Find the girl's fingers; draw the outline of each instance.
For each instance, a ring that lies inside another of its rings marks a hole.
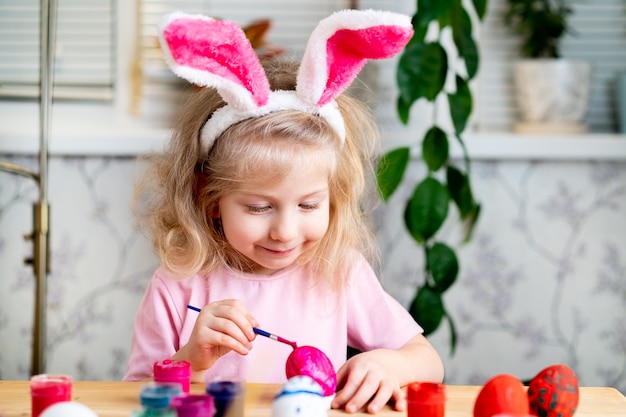
[[[252,347],[251,341],[256,337],[252,328],[256,320],[249,314],[241,301],[230,299],[228,300],[223,300],[209,304],[202,309],[196,323],[194,332],[198,341],[209,346],[220,347],[230,349],[242,354],[247,354]]]
[[[395,388],[392,395],[393,405],[394,410],[399,411],[405,411],[407,406],[406,396],[404,391],[400,388]]]
[[[229,299],[213,303],[207,306],[208,313],[216,319],[225,319],[225,321],[216,321],[215,324],[209,324],[210,327],[230,335],[238,340],[243,344],[254,340],[255,336],[253,328],[256,324],[256,320],[251,316],[241,301],[233,299]],[[244,342],[242,336],[246,338]]]
[[[368,406],[368,412],[370,412],[370,408],[376,412],[386,403],[392,392],[383,391],[383,388],[380,384],[380,380],[368,374],[363,380],[350,399],[346,404],[345,408],[347,412],[352,413],[356,412],[370,402]],[[380,399],[385,396],[387,397],[383,400]],[[382,400],[382,404],[379,404]]]
[[[347,362],[337,373],[340,389],[337,393],[332,403],[332,408],[344,408],[347,413],[354,413],[365,407],[368,413],[373,414],[379,412],[391,399],[394,403],[394,409],[400,411],[404,410],[406,406],[406,401],[402,390],[397,383],[394,378],[390,379],[384,369],[376,366],[367,368],[366,363],[362,363],[363,366],[358,366],[355,360]]]
[[[401,390],[395,390],[389,385],[381,384],[376,393],[367,406],[367,412],[373,414],[374,414],[381,410],[389,401],[392,397],[396,401],[401,400],[402,396]],[[400,398],[397,397],[400,395]]]

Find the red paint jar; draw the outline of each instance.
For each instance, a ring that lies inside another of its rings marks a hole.
[[[157,382],[171,382],[180,384],[184,393],[188,394],[190,389],[191,375],[191,365],[188,361],[165,359],[165,360],[155,362],[153,367],[154,381]]]
[[[30,378],[31,407],[32,417],[38,417],[47,407],[60,402],[71,401],[72,389],[72,378],[67,375],[39,374],[41,375],[35,375]]]
[[[445,413],[445,385],[437,383],[425,382],[415,382],[407,385],[407,417],[444,417]]]

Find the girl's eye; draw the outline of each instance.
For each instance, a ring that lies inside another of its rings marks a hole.
[[[303,210],[307,210],[307,211],[311,210],[315,210],[319,208],[319,204],[315,203],[303,203],[299,205]]]
[[[263,213],[269,210],[271,208],[268,206],[246,206],[248,211],[252,213]]]

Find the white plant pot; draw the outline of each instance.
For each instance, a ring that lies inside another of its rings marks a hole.
[[[515,97],[519,118],[514,127],[514,131],[533,133],[564,133],[583,132],[587,130],[584,121],[588,106],[591,82],[591,64],[587,62],[561,59],[528,59],[515,62],[513,78]]]

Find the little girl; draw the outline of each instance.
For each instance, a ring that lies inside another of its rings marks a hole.
[[[135,318],[131,354],[125,380],[140,380],[152,377],[152,363],[168,358],[190,361],[195,382],[215,377],[242,377],[248,382],[285,383],[285,361],[293,348],[266,338],[256,338],[253,326],[324,351],[337,370],[338,390],[331,405],[353,413],[364,406],[374,414],[391,399],[396,410],[406,409],[402,387],[413,381],[443,381],[443,362],[407,311],[382,288],[368,261],[375,246],[362,209],[364,192],[372,189],[372,163],[379,140],[373,117],[365,106],[343,93],[359,72],[367,58],[387,58],[399,52],[413,35],[409,17],[387,12],[351,10],[335,13],[320,23],[312,35],[301,63],[273,60],[262,66],[240,30],[230,22],[176,13],[167,17],[161,29],[161,40],[168,62],[176,74],[204,88],[198,90],[183,110],[166,151],[155,156],[138,188],[137,209],[162,263],[153,275]],[[347,360],[347,345],[363,352]],[[188,309],[188,305],[201,307],[201,313]]]

